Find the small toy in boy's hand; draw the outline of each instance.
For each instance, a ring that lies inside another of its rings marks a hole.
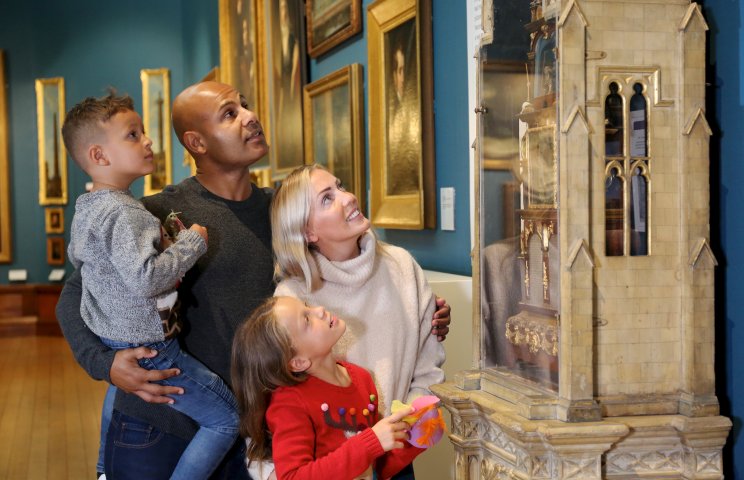
[[[182,212],[176,212],[172,211],[167,216],[164,222],[164,227],[171,240],[172,241],[176,241],[179,232],[186,229],[185,225],[182,222],[177,216]]]
[[[415,410],[403,419],[410,427],[409,443],[418,448],[427,448],[436,444],[441,438],[446,427],[439,406],[440,401],[438,397],[431,395],[418,397],[414,400],[411,405]],[[391,408],[392,414],[410,406],[394,399]]]

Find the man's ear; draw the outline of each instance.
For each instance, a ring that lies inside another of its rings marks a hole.
[[[89,162],[93,165],[104,166],[109,164],[109,162],[102,147],[96,144],[94,144],[89,146],[86,153],[86,157]]]
[[[191,152],[195,152],[201,154],[206,153],[206,146],[201,136],[198,132],[192,131],[186,131],[183,135],[183,142],[185,147]]]
[[[294,372],[298,373],[303,372],[309,369],[311,365],[311,361],[305,357],[294,356],[290,362],[290,369]]]

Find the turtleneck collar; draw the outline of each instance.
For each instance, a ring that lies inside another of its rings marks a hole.
[[[314,257],[318,265],[320,275],[323,281],[340,284],[351,288],[360,287],[366,283],[373,273],[376,253],[376,239],[370,231],[366,231],[359,240],[361,253],[358,257],[343,261],[331,261],[317,251],[313,252]]]

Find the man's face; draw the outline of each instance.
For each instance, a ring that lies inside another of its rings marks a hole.
[[[405,81],[405,59],[402,51],[399,49],[394,52],[394,61],[393,80],[394,86],[398,100],[402,100],[403,96]]]
[[[211,83],[201,90],[194,104],[194,114],[198,116],[198,126],[196,130],[200,133],[206,149],[206,154],[213,162],[226,165],[247,166],[251,165],[268,153],[268,148],[262,127],[255,113],[249,110],[245,98],[232,87],[228,85],[217,83]]]

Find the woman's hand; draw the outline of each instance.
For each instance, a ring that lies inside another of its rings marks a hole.
[[[431,333],[436,336],[439,342],[444,341],[449,331],[449,325],[451,321],[450,313],[451,309],[444,298],[441,298],[435,295],[435,300],[437,309],[433,316]]]

